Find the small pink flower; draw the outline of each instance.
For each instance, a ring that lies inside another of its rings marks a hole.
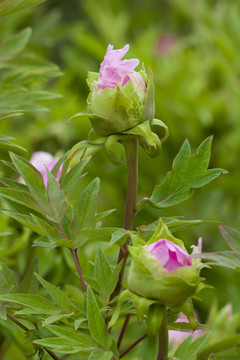
[[[118,49],[114,50],[112,45],[108,45],[107,51],[103,61],[100,66],[100,73],[98,81],[98,86],[99,92],[106,88],[115,88],[116,85],[122,81],[122,87],[129,81],[131,81],[131,77],[132,75],[138,78],[141,82],[145,88],[145,82],[140,75],[133,70],[136,68],[140,61],[137,59],[121,60],[125,56],[129,49],[129,44],[126,44],[122,49]]]
[[[158,240],[158,241],[147,246],[147,250],[148,250],[153,254],[156,259],[160,261],[164,268],[170,272],[170,273],[177,269],[177,268],[187,266],[191,266],[192,264],[192,260],[188,258],[189,254],[184,251],[181,247],[168,240],[164,239],[163,239]]]
[[[59,159],[54,157],[49,153],[41,151],[37,152],[35,152],[32,156],[30,163],[41,173],[45,187],[47,188],[48,181],[47,172],[45,166],[51,171],[54,167]],[[58,181],[61,175],[62,171],[62,165],[61,165],[58,171],[58,173],[56,179]]]

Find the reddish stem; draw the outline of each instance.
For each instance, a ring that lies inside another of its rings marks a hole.
[[[120,354],[119,359],[121,359],[123,357],[129,352],[137,345],[149,335],[147,334],[145,334],[137,340],[122,353]]]

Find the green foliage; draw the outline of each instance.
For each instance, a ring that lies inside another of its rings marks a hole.
[[[112,339],[108,333],[104,319],[101,313],[99,308],[94,294],[90,287],[88,287],[87,296],[87,314],[88,318],[89,330],[92,336],[97,342],[100,346],[107,350],[109,350],[111,346],[112,342]]]
[[[174,355],[177,359],[182,360],[194,360],[196,356],[199,352],[204,343],[209,335],[209,333],[206,333],[197,339],[192,342],[193,336],[194,335],[191,335],[184,340],[180,346],[179,346]]]
[[[50,358],[43,347],[72,358],[93,359],[109,360],[114,356],[117,360],[116,344],[125,314],[132,314],[121,349],[125,349],[146,331],[147,315],[150,305],[137,300],[135,295],[124,292],[111,303],[109,298],[119,275],[120,265],[116,266],[116,249],[126,241],[130,233],[121,228],[125,189],[124,162],[116,169],[106,162],[102,139],[85,141],[89,128],[88,122],[74,120],[66,127],[66,120],[73,114],[85,111],[88,91],[85,82],[87,71],[98,71],[108,43],[112,43],[116,48],[131,43],[131,57],[137,57],[153,69],[156,95],[156,115],[167,123],[171,137],[162,150],[159,167],[140,150],[139,199],[147,196],[151,199],[142,203],[143,210],[137,214],[138,238],[144,243],[155,233],[160,209],[162,219],[172,233],[190,230],[179,234],[187,247],[199,236],[203,236],[206,251],[214,250],[215,254],[199,255],[213,263],[237,269],[239,265],[238,231],[224,226],[221,231],[232,251],[216,252],[220,245],[212,225],[207,227],[207,218],[226,222],[234,225],[239,223],[239,121],[239,20],[240,8],[237,2],[182,1],[154,2],[140,1],[136,9],[135,4],[127,1],[96,1],[78,2],[74,0],[72,7],[62,0],[55,4],[47,2],[41,6],[1,19],[0,30],[0,107],[1,131],[10,137],[1,137],[0,148],[2,161],[0,197],[4,204],[0,221],[0,292],[4,299],[0,305],[0,333],[1,355],[9,359],[24,360],[35,357],[32,342],[46,359]],[[234,301],[234,310],[238,309],[239,291],[237,274],[214,270],[204,272],[207,283],[220,284],[211,295],[209,289],[202,295],[203,301],[194,300],[202,321],[206,318],[213,296],[217,296],[221,304],[230,299]],[[205,343],[187,341],[189,346],[183,349],[183,359],[209,358],[211,352],[216,352],[213,359],[239,359],[239,329],[226,319],[235,331],[222,340],[218,334],[216,343],[210,341],[210,334]],[[196,193],[195,199],[180,208],[176,205],[190,197],[195,187],[200,187],[221,173],[222,169],[207,169],[208,165],[211,139],[204,141],[206,148],[192,156],[187,140],[179,153],[186,156],[181,164],[177,156],[172,171],[162,180],[180,144],[187,135],[193,147],[214,132],[215,137],[211,168],[222,166],[232,173],[219,182],[216,190],[212,184]],[[58,185],[56,181],[57,167],[49,175],[49,186],[47,190],[39,175],[26,159],[15,154],[26,156],[23,145],[30,153],[43,149],[59,155],[65,169]],[[98,322],[87,323],[86,296],[75,273],[69,249],[80,248],[78,253],[85,279],[94,292],[87,298],[96,310]],[[149,337],[124,357],[130,360],[156,358],[155,337]],[[0,16],[25,9],[42,1],[0,1]],[[153,144],[157,139],[146,129],[148,144],[138,133],[142,147],[151,155],[156,154]],[[7,318],[8,312],[31,330],[25,343],[23,331]],[[112,347],[110,351],[99,349],[100,342],[109,345],[106,328],[111,328]],[[191,331],[190,325],[171,321],[171,328]],[[59,67],[44,59],[49,59],[59,64],[66,74],[58,83],[55,78],[60,75]],[[108,147],[117,163],[120,157],[114,140],[113,147]],[[205,220],[189,220],[172,216],[181,212],[187,218],[194,215]],[[173,42],[166,52],[163,45],[169,34]],[[162,140],[167,134],[167,127],[155,131]],[[100,327],[106,337],[92,340]],[[15,166],[10,162],[6,151],[12,151]],[[27,179],[26,185],[17,182],[20,174]],[[98,174],[101,173],[101,192],[99,193]],[[208,331],[221,326],[210,324]],[[89,176],[82,177],[86,165]],[[154,132],[158,125],[153,121],[151,127]],[[36,261],[30,262],[38,254],[39,270]],[[150,196],[153,183],[159,183]],[[58,92],[64,95],[64,101],[59,100]],[[18,145],[14,145],[12,136],[17,138]],[[137,316],[142,322],[140,327],[136,321]],[[42,285],[39,290],[37,277]],[[109,208],[117,208],[113,214]],[[178,316],[170,313],[169,318]],[[109,322],[105,329],[104,320]]]
[[[150,198],[140,203],[140,206],[149,205],[158,208],[162,208],[169,207],[184,201],[193,195],[193,189],[201,187],[205,185],[217,177],[222,173],[226,172],[222,169],[214,169],[206,170],[209,164],[212,139],[212,137],[208,137],[200,146],[196,155],[191,155],[191,150],[189,142],[185,141],[173,163],[173,170],[168,174],[160,185],[156,185]]]
[[[38,4],[46,0],[6,0],[0,4],[0,16],[4,16],[9,14],[23,10],[30,7]]]

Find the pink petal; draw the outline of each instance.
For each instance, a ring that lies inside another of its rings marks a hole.
[[[175,270],[179,267],[187,266],[191,266],[192,262],[191,259],[188,259],[189,254],[185,252],[181,247],[166,239],[160,239],[160,240],[147,246],[147,250],[148,250],[154,255],[156,259],[160,261],[164,268],[170,272],[174,271]]]
[[[112,45],[108,46],[106,54],[103,61],[100,66],[100,73],[98,81],[98,87],[100,91],[106,88],[114,88],[121,80],[127,74],[132,72],[139,63],[138,59],[121,60],[126,54],[129,49],[129,45],[127,44],[122,49],[118,49],[114,50]],[[123,87],[130,79],[125,77],[122,85]]]
[[[51,171],[54,167],[59,159],[54,157],[50,154],[46,152],[40,152],[35,152],[32,156],[30,163],[41,173],[45,187],[47,187],[48,181],[46,167]],[[56,179],[58,181],[61,175],[62,171],[62,166],[60,166]]]

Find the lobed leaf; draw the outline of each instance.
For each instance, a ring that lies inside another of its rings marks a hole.
[[[226,171],[219,168],[207,170],[209,164],[212,139],[212,136],[202,142],[198,149],[197,154],[191,155],[191,149],[188,140],[185,141],[173,162],[173,170],[167,174],[165,178],[161,184],[156,185],[150,198],[142,201],[138,204],[139,208],[148,205],[157,208],[163,208],[175,205],[186,200],[192,196],[194,190],[192,189],[201,187],[208,183]]]

